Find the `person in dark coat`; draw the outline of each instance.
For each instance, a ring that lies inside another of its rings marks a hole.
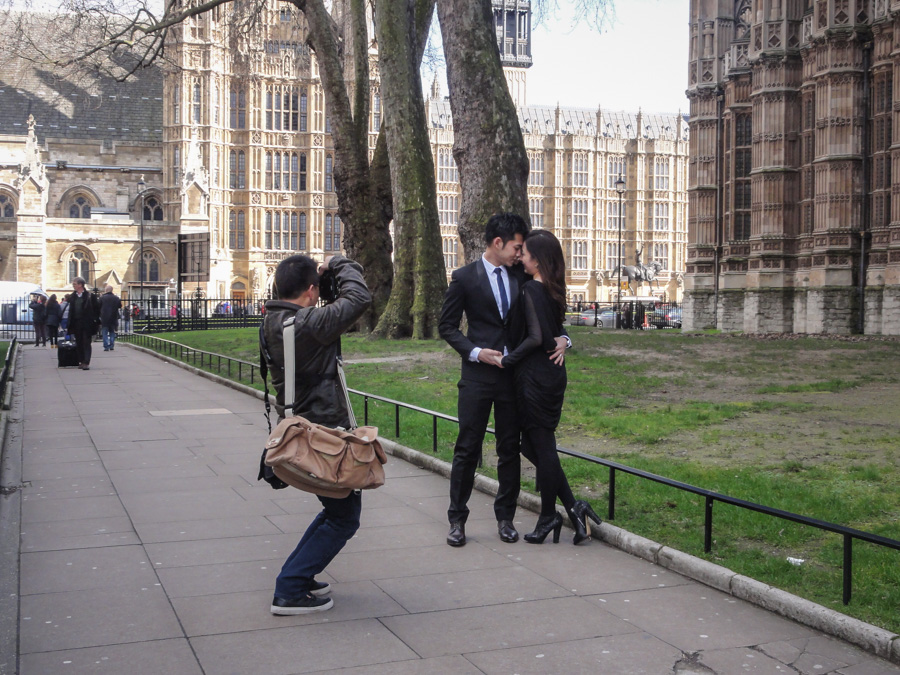
[[[101,333],[104,347],[104,351],[110,351],[114,349],[114,345],[117,335],[119,312],[122,306],[121,299],[113,293],[113,287],[110,285],[106,285],[104,294],[99,298]]]
[[[62,316],[62,309],[55,294],[51,294],[46,306],[46,327],[50,342],[51,348],[56,348],[58,336],[58,332]]]
[[[74,292],[68,296],[69,307],[68,332],[74,337],[76,345],[76,352],[79,362],[79,367],[84,370],[89,370],[92,352],[91,342],[100,324],[100,309],[98,297],[94,294],[87,291],[85,287],[85,280],[79,276],[72,281]]]
[[[32,311],[32,316],[35,335],[35,341],[34,346],[46,346],[46,308],[42,297],[36,296],[29,306]]]
[[[276,410],[281,420],[285,417],[285,405],[291,405],[294,413],[316,423],[331,427],[350,428],[350,417],[338,374],[337,359],[340,352],[340,336],[357,322],[372,300],[358,263],[339,255],[328,258],[320,267],[308,256],[294,255],[283,260],[276,269],[275,284],[279,299],[267,302],[263,330],[264,342],[261,346],[276,390]],[[274,615],[293,615],[329,610],[334,602],[325,596],[330,592],[330,584],[315,579],[357,531],[361,512],[361,491],[352,491],[341,499],[316,495],[324,508],[310,524],[294,551],[288,556],[276,581],[273,601],[270,610]],[[335,302],[318,307],[320,275],[326,269],[336,277],[339,290]],[[284,352],[286,348],[295,350],[295,401],[285,401]],[[283,337],[284,321],[294,318],[294,344],[285,345]]]

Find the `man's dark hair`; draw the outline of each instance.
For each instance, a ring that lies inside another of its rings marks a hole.
[[[319,286],[319,276],[317,271],[318,263],[307,256],[297,254],[284,259],[277,267],[274,280],[278,298],[289,300],[297,298],[312,285]]]
[[[511,240],[513,240],[517,234],[521,234],[523,238],[528,235],[529,229],[525,220],[519,215],[512,213],[499,213],[492,216],[487,223],[485,231],[485,244],[490,245],[496,237],[500,237],[504,245]]]

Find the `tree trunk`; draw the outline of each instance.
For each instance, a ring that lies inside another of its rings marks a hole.
[[[419,67],[422,51],[419,36],[427,32],[418,30],[423,15],[428,22],[434,7],[432,0],[380,0],[376,3],[375,26],[379,47],[384,108],[384,131],[391,168],[395,238],[394,281],[390,299],[375,331],[377,335],[394,338],[410,336],[417,339],[436,337],[442,297],[446,281],[437,208],[434,169],[427,129]]]
[[[454,155],[459,171],[462,194],[458,230],[467,263],[477,259],[484,248],[484,228],[490,216],[498,212],[515,212],[530,223],[527,195],[528,160],[515,106],[509,93],[499,56],[490,0],[438,0],[437,5],[446,61],[454,134]]]
[[[362,329],[373,330],[389,299],[393,277],[391,258],[392,247],[388,227],[393,216],[390,189],[390,175],[385,141],[380,135],[371,165],[368,158],[370,81],[369,74],[369,38],[366,28],[365,0],[350,0],[343,27],[344,41],[339,41],[334,20],[321,0],[292,0],[306,17],[309,28],[307,41],[317,58],[327,107],[332,120],[332,136],[335,148],[334,180],[338,203],[338,212],[345,226],[343,245],[347,255],[363,265],[367,284],[373,296],[373,303],[361,320]],[[350,53],[352,75],[344,71],[343,51]]]

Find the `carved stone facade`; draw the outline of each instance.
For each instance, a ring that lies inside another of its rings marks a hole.
[[[175,292],[177,234],[208,232],[210,237],[210,281],[201,288],[207,296],[240,298],[268,293],[278,261],[298,250],[319,258],[341,249],[343,226],[337,214],[332,136],[316,60],[305,45],[303,18],[288,5],[266,10],[252,36],[231,36],[224,5],[171,29],[165,64],[142,70],[135,81],[119,83],[94,76],[78,83],[61,81],[23,61],[0,88],[0,279],[41,282],[48,291],[65,291],[78,274],[97,284],[110,283],[125,297],[138,297],[141,219],[143,212],[145,295],[171,298]],[[633,264],[639,249],[646,264],[656,261],[664,268],[651,292],[669,299],[681,299],[687,239],[687,123],[683,116],[525,107],[526,68],[531,64],[530,4],[521,0],[496,0],[494,8],[497,34],[518,108],[532,169],[529,187],[532,223],[555,231],[567,249],[571,299],[608,301],[615,296],[615,264]],[[427,102],[448,274],[461,261],[456,232],[460,185],[452,153],[453,131],[449,106],[435,85]],[[370,150],[374,147],[382,119],[377,76],[371,89]],[[614,183],[621,174],[627,185],[621,217]],[[29,108],[35,115],[31,130],[26,129]]]
[[[690,213],[684,327],[769,332],[900,334],[900,202],[891,198],[900,186],[891,176],[900,156],[894,145],[893,121],[900,110],[892,82],[900,73],[898,0],[692,0],[689,84],[691,140],[689,193]]]
[[[689,141],[687,120],[679,114],[654,114],[527,106],[516,106],[530,162],[528,189],[531,225],[552,231],[560,240],[566,253],[568,290],[571,301],[611,302],[615,299],[618,277],[613,271],[617,264],[634,265],[638,251],[644,264],[659,262],[662,270],[653,284],[641,287],[642,294],[681,301],[687,237],[687,164]],[[430,135],[436,168],[438,203],[447,272],[463,262],[456,235],[460,194],[459,178],[452,158],[453,122],[450,107],[434,83],[427,104]],[[627,188],[621,201],[614,185],[621,175]],[[623,294],[629,293],[623,280]],[[621,227],[621,259],[619,251]]]

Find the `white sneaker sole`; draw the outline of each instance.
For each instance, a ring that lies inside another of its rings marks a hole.
[[[330,583],[324,587],[320,589],[314,590],[309,590],[310,594],[316,597],[321,597],[330,594],[331,590]]]
[[[327,602],[321,605],[313,607],[280,607],[273,605],[271,606],[270,610],[273,615],[290,616],[325,611],[330,610],[333,606],[333,600],[329,599]]]

